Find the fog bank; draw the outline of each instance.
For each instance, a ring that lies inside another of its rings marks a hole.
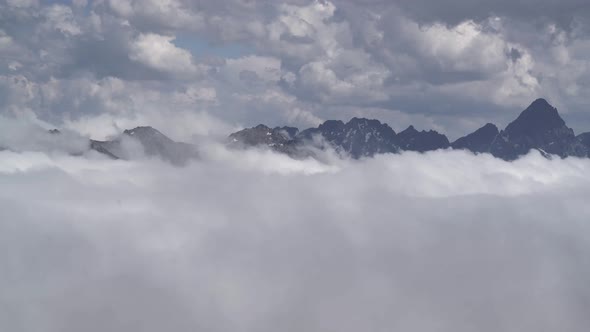
[[[424,154],[381,155],[373,159],[354,161],[333,159],[329,164],[310,160],[299,161],[268,152],[254,150],[231,153],[219,148],[210,148],[203,159],[180,169],[156,160],[136,162],[74,157],[56,154],[0,152],[0,263],[0,330],[17,331],[305,331],[586,331],[590,324],[587,309],[590,305],[590,226],[590,178],[590,159],[547,160],[535,152],[511,164],[485,155],[476,156],[460,151],[440,151]]]

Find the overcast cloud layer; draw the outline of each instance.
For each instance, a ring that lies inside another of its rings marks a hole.
[[[2,0],[0,4],[0,112],[21,114],[32,114],[57,126],[65,125],[82,133],[100,137],[120,131],[118,126],[153,125],[179,139],[220,132],[226,134],[234,128],[264,123],[271,125],[286,124],[302,127],[312,126],[325,119],[348,119],[353,116],[374,117],[390,123],[397,131],[412,123],[420,129],[435,128],[456,138],[492,121],[503,126],[537,97],[545,97],[561,111],[578,132],[590,129],[589,104],[590,4],[585,0],[498,1],[460,0],[438,1],[327,0],[255,1],[124,0],[70,1]]]
[[[574,159],[548,161],[536,152],[513,163],[456,151],[381,156],[366,161],[335,161],[329,164],[295,160],[268,152],[252,151],[233,153],[211,146],[204,160],[180,169],[158,161],[130,162],[31,153],[0,152],[0,263],[0,329],[4,331],[87,332],[112,331],[343,331],[587,331],[590,321],[587,314],[590,298],[587,282],[590,278],[589,179],[590,161]]]

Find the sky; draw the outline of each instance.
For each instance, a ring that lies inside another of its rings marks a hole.
[[[492,121],[502,128],[539,96],[548,99],[578,133],[590,130],[590,74],[590,5],[585,0],[527,0],[519,1],[449,0],[445,1],[323,0],[262,1],[248,0],[200,1],[176,0],[75,0],[70,1],[0,0],[0,113],[34,118],[60,128],[68,128],[99,139],[132,126],[151,125],[176,139],[193,140],[201,136],[226,135],[233,130],[260,124],[312,127],[327,119],[347,120],[355,116],[380,119],[399,131],[412,124],[419,129],[436,129],[456,139]]]

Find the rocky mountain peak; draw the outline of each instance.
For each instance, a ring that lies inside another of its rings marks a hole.
[[[517,119],[512,122],[500,133],[491,146],[490,151],[494,156],[507,160],[513,160],[533,149],[539,150],[543,153],[557,155],[561,157],[574,156],[588,156],[588,148],[574,135],[574,131],[566,126],[565,122],[560,116],[556,108],[552,106],[544,99],[537,99],[519,115]]]
[[[322,131],[334,131],[341,130],[344,126],[344,122],[340,120],[328,120],[323,123],[319,125],[318,129]]]
[[[196,146],[186,143],[176,142],[152,127],[146,126],[142,126],[131,129],[124,130],[121,136],[109,141],[100,141],[90,140],[90,148],[96,151],[108,156],[113,159],[128,159],[129,151],[125,148],[124,140],[130,138],[138,141],[147,157],[157,157],[170,162],[176,165],[183,165],[192,159],[198,158],[198,150]]]
[[[298,156],[299,152],[297,148],[298,142],[296,141],[296,137],[299,131],[297,128],[291,127],[276,127],[272,129],[265,125],[260,124],[255,127],[244,129],[234,133],[229,136],[229,146],[233,148],[240,148],[252,146],[259,147],[263,147],[293,156]]]
[[[162,133],[154,128],[149,126],[142,126],[127,130],[124,130],[123,134],[129,136],[139,139],[140,141],[145,140],[160,140],[168,142],[171,142],[172,140]]]
[[[410,125],[410,126],[398,134],[402,134],[404,135],[420,133],[415,128],[413,125]]]
[[[586,132],[586,133],[579,134],[577,137],[582,143],[590,148],[590,132]]]
[[[431,151],[439,149],[444,149],[450,147],[450,142],[446,136],[433,130],[427,131],[417,131],[414,126],[410,125],[408,128],[401,132],[396,137],[396,142],[402,150],[422,152]]]
[[[349,122],[345,123],[339,120],[329,120],[320,125],[318,128],[311,128],[302,132],[299,137],[303,139],[308,139],[315,135],[319,135],[335,149],[340,152],[344,153],[356,158],[372,156],[378,153],[396,152],[399,150],[395,143],[395,137],[396,133],[387,125],[377,120],[353,117]]]
[[[270,131],[271,129],[271,128],[263,124],[260,124],[254,127],[252,128],[256,130],[261,130]]]
[[[565,121],[560,116],[557,110],[544,99],[537,99],[527,108],[520,114],[518,118],[511,123],[506,127],[505,132],[510,135],[536,135],[557,128],[565,127]]]
[[[488,123],[472,133],[460,138],[453,142],[451,146],[455,149],[463,149],[471,151],[477,153],[489,152],[490,147],[493,142],[499,134],[499,130],[495,124]]]
[[[272,130],[278,132],[288,139],[295,139],[298,133],[299,133],[299,129],[295,127],[284,126],[282,127],[276,127]]]
[[[562,157],[574,156],[581,157],[589,157],[590,145],[590,133],[581,134],[576,137],[572,129],[568,128],[556,109],[543,99],[537,99],[501,132],[494,124],[488,123],[474,132],[458,139],[450,145],[446,136],[433,130],[419,131],[411,125],[398,134],[387,124],[373,119],[355,117],[346,123],[340,120],[328,120],[316,127],[307,129],[300,132],[297,128],[284,126],[272,128],[262,124],[233,133],[229,137],[228,146],[235,147],[262,146],[295,157],[307,157],[315,155],[315,151],[329,147],[345,155],[355,158],[369,157],[377,154],[410,151],[424,152],[451,147],[455,149],[465,149],[477,153],[489,153],[505,160],[514,160],[534,149],[546,156],[556,155]],[[175,142],[157,130],[151,127],[139,127],[127,130],[115,140],[105,142],[91,141],[91,148],[113,158],[124,158],[122,143],[125,137],[132,137],[140,142],[148,156],[154,155],[181,165],[196,155],[196,148],[189,144]]]

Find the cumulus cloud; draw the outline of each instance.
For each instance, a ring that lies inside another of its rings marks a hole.
[[[335,161],[326,165],[253,150],[230,154],[212,146],[205,159],[178,170],[158,161],[130,162],[88,159],[29,152],[0,152],[1,259],[4,273],[0,274],[0,328],[13,331],[159,331],[163,330],[254,331],[349,331],[370,330],[537,331],[549,328],[564,331],[584,331],[589,323],[586,312],[589,296],[586,285],[590,272],[586,261],[590,250],[589,213],[584,204],[590,197],[587,159],[547,160],[535,153],[511,164],[482,155],[443,151],[425,154],[385,155],[363,161]]]
[[[64,34],[73,36],[78,35],[82,33],[81,29],[75,21],[74,15],[72,10],[70,7],[62,5],[54,5],[49,7],[45,13],[46,19],[46,28],[50,29],[54,29]]]
[[[179,75],[196,73],[197,69],[193,63],[191,53],[186,50],[176,47],[172,42],[175,37],[152,34],[142,34],[132,43],[130,57],[132,60],[137,61],[147,66],[161,71],[174,73]]]
[[[117,80],[135,95],[150,91],[153,105],[167,105],[185,91],[200,91],[197,98],[182,98],[184,106],[200,111],[210,111],[224,121],[242,126],[259,124],[308,126],[310,119],[347,119],[379,109],[381,118],[417,119],[456,138],[488,122],[504,125],[536,97],[549,98],[578,132],[590,127],[587,113],[589,16],[580,0],[573,0],[557,4],[524,2],[506,4],[454,1],[442,5],[416,1],[345,0],[319,1],[290,0],[275,2],[231,0],[219,3],[181,0],[157,1],[77,1],[70,3],[49,3],[11,0],[0,3],[0,82],[18,79],[33,88],[27,98],[11,98],[23,92],[14,84],[0,84],[0,96],[11,96],[2,100],[2,112],[25,108],[34,110],[41,118],[59,125],[64,119],[61,113],[74,113],[75,117],[93,114],[104,108],[100,103],[70,103],[66,101],[85,100],[83,89],[68,89],[61,91],[63,103],[43,98],[44,86],[74,86],[84,80],[94,86]],[[110,110],[116,107],[122,112],[142,112],[134,103],[123,103],[115,95],[112,100],[103,100]],[[309,112],[313,117],[293,117],[298,110]],[[215,88],[215,98],[209,93]]]

